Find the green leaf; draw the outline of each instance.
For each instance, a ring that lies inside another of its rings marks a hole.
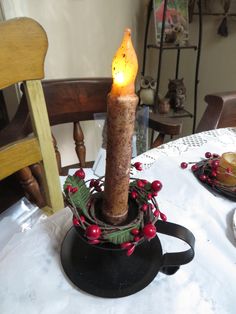
[[[89,215],[87,209],[87,205],[90,198],[90,190],[85,184],[84,180],[81,179],[76,176],[68,176],[63,187],[66,193],[66,194],[76,208],[82,210],[83,214],[87,217],[89,218]],[[78,191],[77,192],[68,194],[68,192],[66,190],[67,185],[71,185],[73,187],[77,187],[78,189]]]
[[[129,232],[133,229],[136,228],[138,228],[139,230],[140,222],[136,224],[131,226],[130,228],[126,229],[124,229],[104,235],[104,239],[105,239],[114,244],[120,244],[125,242],[129,242],[133,240],[134,236]]]

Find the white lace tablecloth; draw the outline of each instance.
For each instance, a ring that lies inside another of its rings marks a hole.
[[[151,150],[135,159],[144,163],[144,171],[135,173],[135,175],[150,180],[158,179],[162,181],[163,187],[157,198],[160,207],[167,216],[169,221],[180,224],[190,229],[195,236],[196,240],[194,261],[181,267],[176,274],[169,276],[159,273],[151,284],[143,290],[131,296],[119,299],[105,299],[94,297],[76,289],[65,276],[61,268],[59,255],[61,242],[71,224],[71,214],[69,210],[65,209],[47,219],[36,212],[28,225],[23,218],[15,217],[11,211],[0,220],[1,235],[4,239],[4,243],[0,241],[0,313],[34,314],[38,313],[47,314],[88,314],[144,314],[148,313],[171,314],[217,314],[236,314],[236,245],[232,227],[232,218],[236,204],[229,200],[212,194],[199,183],[188,169],[182,170],[179,165],[183,161],[199,161],[204,155],[208,151],[220,154],[227,151],[236,151],[236,131],[232,129],[220,129],[186,137],[161,146],[160,148]],[[171,251],[182,245],[167,236],[160,236],[164,251]],[[15,226],[20,221],[21,228]]]

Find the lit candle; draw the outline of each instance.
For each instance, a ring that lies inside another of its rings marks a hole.
[[[128,212],[128,196],[130,173],[130,167],[132,148],[131,142],[134,129],[135,115],[138,98],[135,94],[135,86],[134,84],[137,73],[138,67],[137,57],[131,41],[131,31],[126,28],[122,44],[116,53],[112,63],[112,70],[113,82],[111,91],[108,96],[107,113],[107,149],[106,166],[105,183],[104,200],[102,213],[106,221],[115,225],[122,223],[126,219]]]
[[[226,185],[231,186],[235,186],[236,184],[236,153],[232,152],[225,152],[227,153],[223,153],[221,157],[220,156],[219,166],[217,170],[217,180]]]

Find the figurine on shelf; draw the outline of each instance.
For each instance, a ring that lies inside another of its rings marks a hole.
[[[185,44],[186,40],[185,36],[184,27],[180,24],[174,24],[176,25],[171,25],[171,27],[170,29],[166,31],[165,36],[165,42],[168,43],[173,43],[177,45],[181,45]]]
[[[158,102],[158,112],[161,114],[167,114],[170,110],[170,106],[169,99],[165,98],[161,98]]]
[[[186,88],[183,82],[183,78],[181,79],[170,79],[169,82],[168,87],[168,91],[165,97],[165,98],[169,99],[170,107],[176,111],[183,109],[184,109],[185,102],[186,98]]]
[[[154,105],[156,86],[156,82],[152,77],[148,76],[142,76],[141,78],[140,85],[140,89],[137,93],[140,99],[140,105],[145,105],[152,106]]]

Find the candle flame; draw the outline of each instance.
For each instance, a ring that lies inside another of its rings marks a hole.
[[[123,40],[113,59],[112,64],[112,72],[113,82],[111,94],[125,95],[134,94],[134,84],[138,69],[138,63],[137,58],[131,39],[131,30],[126,28],[124,35]]]

